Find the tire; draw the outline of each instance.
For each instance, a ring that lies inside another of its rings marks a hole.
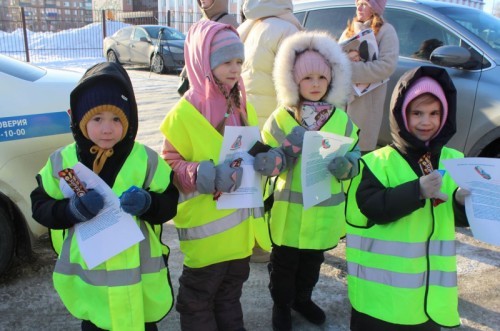
[[[11,263],[14,255],[15,249],[15,234],[14,230],[13,225],[7,214],[5,210],[0,207],[0,274],[3,274],[7,270]]]
[[[112,62],[120,64],[120,61],[119,63],[118,58],[116,54],[113,50],[111,50],[107,52],[107,60],[108,62]]]
[[[157,55],[154,55],[151,61],[151,71],[152,71],[158,74],[162,74],[166,72],[166,68],[165,67],[163,57],[159,54],[155,54]]]

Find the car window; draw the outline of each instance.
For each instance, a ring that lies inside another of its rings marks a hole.
[[[303,25],[304,21],[305,13],[307,12],[303,11],[301,12],[295,12],[294,14],[298,21]]]
[[[145,28],[151,37],[156,39],[159,34],[161,28],[162,29],[163,27],[163,32],[161,38],[161,40],[183,40],[185,39],[185,35],[179,31],[168,27],[160,26],[147,26],[149,27],[145,27]]]
[[[334,37],[338,39],[347,25],[348,20],[352,19],[355,14],[355,7],[337,7],[335,8],[323,8],[316,10],[312,10],[308,12],[305,18],[304,27],[308,30],[325,30],[330,32]]]
[[[179,31],[171,29],[166,29],[164,32],[163,36],[162,34],[162,40],[184,40],[186,36]]]
[[[12,59],[6,56],[0,56],[0,72],[25,80],[34,82],[35,81],[46,75],[47,71],[44,69],[24,62]]]
[[[430,53],[436,48],[445,45],[451,45],[460,46],[460,39],[455,35],[450,32],[436,22],[421,15],[416,13],[397,9],[387,8],[384,17],[389,23],[393,25],[398,35],[400,43],[400,56],[419,58],[423,60],[429,60]]]
[[[486,14],[482,11],[468,8],[454,7],[436,7],[435,10],[447,16],[455,21],[480,38],[487,43],[498,52],[500,49],[500,20],[494,16]]]
[[[471,70],[489,67],[491,64],[480,54],[464,40],[438,23],[418,13],[391,8],[387,8],[384,14],[386,21],[393,25],[397,33],[400,44],[400,56],[409,57],[421,60],[429,61],[430,55],[435,48],[448,45],[455,46],[460,46],[468,49],[471,54],[471,60],[463,67]]]
[[[133,30],[133,27],[127,27],[117,31],[113,36],[114,37],[121,40],[124,39],[129,39],[131,34]]]
[[[135,28],[134,31],[132,38],[132,40],[139,41],[141,40],[139,39],[143,37],[149,39],[149,37],[145,30],[144,30],[140,28]]]

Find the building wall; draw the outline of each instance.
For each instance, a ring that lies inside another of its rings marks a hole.
[[[58,31],[63,29],[67,23],[84,21],[92,24],[93,19],[91,14],[87,10],[92,9],[92,0],[69,0],[65,1],[53,0],[1,0],[0,5],[3,9],[0,13],[0,30],[9,32],[21,27],[21,7],[23,7],[27,28],[32,31]]]

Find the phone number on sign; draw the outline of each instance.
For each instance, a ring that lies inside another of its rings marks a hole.
[[[25,129],[17,129],[15,130],[10,130],[0,131],[0,137],[9,137],[22,136],[26,135],[26,133]]]

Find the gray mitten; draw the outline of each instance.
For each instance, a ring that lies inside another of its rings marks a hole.
[[[209,161],[204,161],[200,162],[197,168],[196,187],[197,191],[203,194],[211,194],[215,192],[215,183],[216,173],[215,166],[212,160],[207,160]]]
[[[307,130],[301,126],[297,126],[292,129],[291,133],[286,136],[281,146],[285,154],[291,157],[297,157],[301,154],[303,143],[304,135]]]
[[[333,176],[340,180],[344,180],[351,179],[359,173],[359,163],[360,153],[359,148],[356,147],[353,151],[347,153],[343,156],[335,157],[328,165],[328,169]]]
[[[122,210],[125,212],[132,215],[141,215],[145,213],[149,208],[151,204],[151,196],[146,190],[138,188],[134,186],[129,189],[122,194],[119,199]]]
[[[224,163],[216,166],[215,169],[216,173],[215,182],[215,187],[216,191],[229,193],[236,191],[240,187],[242,179],[243,172],[243,168],[239,167],[231,167],[230,163]]]
[[[271,149],[267,152],[257,154],[255,158],[253,166],[254,170],[265,176],[275,176],[279,175],[282,171],[286,169],[286,158],[283,149],[280,147]]]
[[[68,210],[72,219],[76,222],[84,222],[89,220],[95,217],[98,213],[104,206],[104,198],[96,191],[90,188],[84,195],[80,197],[75,194],[70,199],[68,206]]]
[[[348,179],[348,175],[352,167],[351,163],[349,161],[346,157],[342,156],[336,156],[328,165],[328,169],[333,176],[340,180]]]

